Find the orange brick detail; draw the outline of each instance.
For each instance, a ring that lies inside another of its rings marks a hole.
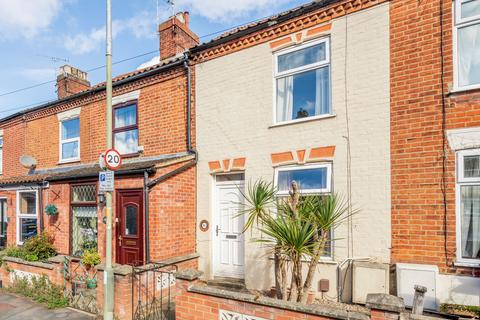
[[[225,171],[229,171],[230,165],[229,167],[230,163],[230,159],[226,159],[224,160],[223,161],[223,170]]]
[[[335,150],[335,146],[330,146],[326,147],[312,148],[310,153],[309,160],[315,160],[325,158],[332,158],[334,155]]]
[[[290,152],[284,152],[280,153],[275,153],[271,154],[271,156],[272,164],[275,165],[287,162],[291,162],[294,161],[294,158],[292,153]]]
[[[299,42],[302,40],[302,33],[300,32],[295,35],[296,37],[296,41]]]
[[[312,28],[312,29],[307,30],[307,34],[306,32],[307,37],[313,36],[330,30],[331,28],[331,23],[327,24]]]
[[[238,170],[245,170],[246,158],[242,157],[244,158],[237,158],[233,160],[233,163],[232,168]]]
[[[274,41],[270,42],[270,48],[273,49],[278,47],[292,42],[292,40],[290,36]]]
[[[219,161],[212,161],[208,163],[209,169],[211,171],[216,171],[221,170],[221,165]]]
[[[297,156],[298,162],[299,162],[303,163],[305,160],[305,152],[307,151],[303,150],[297,150],[296,153],[297,151]]]

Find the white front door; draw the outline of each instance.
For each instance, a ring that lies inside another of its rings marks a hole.
[[[244,185],[243,179],[234,181],[219,181],[217,176],[216,186],[215,213],[215,223],[213,227],[214,251],[214,276],[240,278],[244,278],[244,236],[242,232],[244,225],[244,216],[240,214],[242,209],[243,197],[240,189],[243,189]],[[243,178],[243,175],[236,175]]]

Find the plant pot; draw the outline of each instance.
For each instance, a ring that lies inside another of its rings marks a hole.
[[[97,287],[97,283],[95,279],[91,279],[86,281],[86,285],[87,289],[95,289]]]

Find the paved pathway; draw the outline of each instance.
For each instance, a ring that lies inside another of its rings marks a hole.
[[[95,319],[88,315],[66,308],[50,310],[42,305],[25,298],[16,296],[11,294],[0,291],[0,320],[37,320],[58,319],[81,320],[90,320]]]

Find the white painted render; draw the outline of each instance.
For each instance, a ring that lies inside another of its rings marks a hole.
[[[389,4],[385,3],[332,21],[332,27],[329,33],[331,41],[332,109],[335,116],[311,121],[272,127],[273,109],[273,55],[268,42],[196,65],[196,85],[197,147],[199,152],[197,198],[198,221],[205,219],[212,223],[214,179],[208,168],[209,161],[246,157],[245,179],[247,184],[259,178],[273,181],[274,171],[270,157],[271,153],[336,145],[333,161],[333,190],[343,195],[347,195],[347,105],[350,129],[352,198],[354,206],[362,211],[354,217],[353,236],[353,252],[356,257],[370,257],[375,261],[386,263],[390,262],[391,231],[390,214],[390,117],[389,94]],[[257,234],[248,232],[245,236],[245,280],[248,288],[263,289],[271,287],[273,281],[271,263],[259,245],[250,241]],[[337,263],[347,258],[347,226],[341,226],[333,236],[340,239],[334,244],[334,258],[319,265],[316,281],[322,278],[330,279],[330,298],[336,295],[336,271]],[[206,278],[212,278],[212,234],[216,227],[212,224],[207,232],[197,231],[198,251],[200,255],[199,265]]]

